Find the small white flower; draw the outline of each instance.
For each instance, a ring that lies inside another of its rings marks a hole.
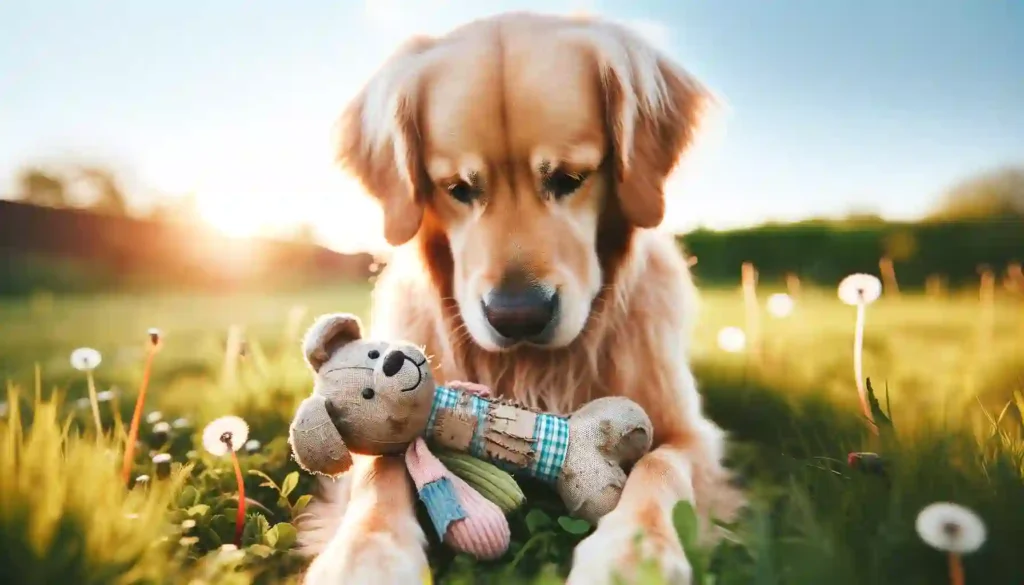
[[[249,453],[253,453],[259,451],[261,447],[261,443],[256,439],[252,439],[247,441],[244,446],[246,451]]]
[[[924,507],[917,516],[915,527],[918,534],[924,542],[935,549],[960,554],[972,553],[980,548],[985,541],[987,534],[985,525],[981,518],[971,510],[958,504],[946,502],[937,502]]]
[[[844,278],[840,283],[838,287],[838,295],[841,301],[849,305],[870,304],[879,298],[882,292],[882,283],[878,278],[872,275],[863,273],[855,273]]]
[[[98,392],[96,396],[98,402],[106,402],[114,399],[117,393],[113,390],[106,390]]]
[[[730,326],[720,330],[717,337],[717,341],[720,348],[724,351],[731,353],[736,353],[741,351],[745,348],[746,338],[744,331],[738,327]]]
[[[82,347],[74,350],[71,354],[70,359],[72,367],[80,371],[90,371],[98,367],[102,360],[102,356],[98,350],[86,347]]]
[[[162,413],[159,411],[154,411],[149,413],[146,417],[146,421],[150,424],[154,424],[162,420]]]
[[[778,318],[785,317],[791,313],[795,304],[792,298],[787,293],[777,293],[771,295],[767,301],[767,309],[769,313]]]
[[[170,424],[164,421],[160,421],[153,425],[152,430],[153,434],[169,434],[172,428]]]
[[[213,420],[204,428],[202,442],[205,449],[214,456],[223,456],[232,451],[237,451],[247,442],[249,429],[247,423],[239,417],[230,415]]]
[[[169,463],[172,459],[171,455],[167,453],[160,453],[153,456],[152,461],[155,464]]]
[[[196,526],[196,521],[192,519],[186,519],[181,523],[181,527],[184,531],[188,531]]]

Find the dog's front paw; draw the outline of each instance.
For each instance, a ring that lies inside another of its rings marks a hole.
[[[601,520],[596,530],[576,547],[571,570],[565,585],[599,585],[644,583],[643,576],[648,575],[653,571],[661,575],[666,585],[691,585],[692,569],[672,526],[667,520],[649,521],[614,510]]]
[[[302,581],[303,585],[418,585],[424,582],[429,570],[425,552],[421,544],[407,534],[400,538],[388,532],[371,532],[355,531],[334,541],[311,563]]]

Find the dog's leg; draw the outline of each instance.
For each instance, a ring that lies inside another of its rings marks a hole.
[[[310,565],[303,579],[304,585],[404,585],[422,583],[427,569],[427,560],[425,552],[426,538],[415,516],[413,487],[406,470],[404,459],[398,456],[372,457],[356,457],[351,473],[351,491],[341,523],[336,533]]]
[[[663,395],[661,404],[676,404],[691,397],[693,410],[688,417],[675,408],[652,409],[659,402],[657,397],[646,407],[655,425],[656,447],[638,461],[629,474],[620,500],[615,509],[600,520],[595,531],[578,545],[567,585],[603,585],[615,582],[615,574],[624,583],[633,583],[639,563],[653,562],[671,585],[690,585],[692,571],[672,522],[672,509],[681,499],[694,503],[700,517],[712,516],[729,521],[743,503],[742,495],[730,485],[728,472],[721,463],[724,432],[697,412],[699,400],[689,372],[679,377],[691,385],[682,392]]]

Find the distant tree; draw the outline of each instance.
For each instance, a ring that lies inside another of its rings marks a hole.
[[[37,205],[56,207],[62,207],[67,205],[67,187],[65,179],[56,173],[49,172],[37,167],[29,167],[19,171],[16,177],[16,181],[19,191],[16,195],[17,200]]]
[[[84,182],[92,192],[91,201],[88,205],[90,209],[107,213],[119,215],[127,215],[127,206],[125,196],[114,173],[107,169],[97,166],[90,165],[79,168],[77,173],[80,180]]]
[[[957,183],[940,198],[929,219],[960,219],[1011,216],[1024,217],[1024,166],[1002,168],[982,173]]]

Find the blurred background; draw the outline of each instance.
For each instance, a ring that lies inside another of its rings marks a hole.
[[[233,323],[282,325],[290,309],[363,311],[372,277],[387,260],[378,207],[333,161],[333,124],[345,103],[399,42],[415,33],[440,33],[472,18],[513,9],[596,13],[631,26],[700,78],[723,102],[708,129],[667,185],[670,209],[665,224],[696,259],[693,269],[712,305],[720,299],[729,308],[706,314],[708,346],[718,326],[747,319],[738,290],[744,262],[754,267],[762,302],[773,287],[792,296],[821,290],[831,304],[839,279],[852,272],[868,272],[886,279],[886,295],[965,295],[977,301],[988,278],[996,299],[1017,299],[1024,289],[1024,44],[1024,6],[1018,3],[952,1],[758,2],[544,0],[519,2],[378,0],[284,4],[267,0],[157,3],[34,1],[0,6],[0,296],[0,375],[16,377],[52,350],[56,372],[66,368],[64,350],[89,341],[86,327],[62,327],[70,319],[112,332],[125,327],[134,306],[141,320],[170,329],[223,331]],[[1018,304],[1009,304],[1007,316],[1016,320]]]

